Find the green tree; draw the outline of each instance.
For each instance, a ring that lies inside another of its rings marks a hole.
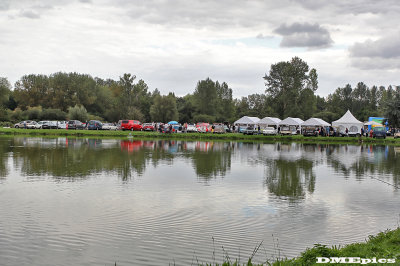
[[[196,105],[197,111],[200,114],[204,114],[208,115],[213,116],[216,114],[217,104],[217,91],[215,82],[214,82],[209,78],[205,79],[207,80],[203,80],[199,81],[196,87],[194,94],[193,94]]]
[[[170,93],[166,96],[162,96],[158,95],[154,98],[154,102],[150,109],[150,113],[152,121],[163,122],[165,123],[172,120],[178,120],[178,112],[177,108],[175,95],[172,93]]]
[[[179,117],[179,121],[182,123],[189,122],[194,122],[194,117],[196,108],[195,107],[194,99],[193,95],[189,94],[185,95],[187,96],[177,98],[177,105]]]
[[[11,86],[7,78],[0,77],[0,108],[4,107],[8,102],[9,101],[9,97],[11,93]]]
[[[272,97],[275,104],[275,110],[277,110],[278,114],[281,118],[289,116],[297,116],[299,111],[299,104],[301,92],[306,89],[308,89],[315,93],[318,87],[317,73],[315,69],[310,70],[308,64],[298,57],[294,57],[291,61],[277,63],[272,65],[269,74],[264,76],[267,95]]]
[[[391,126],[396,127],[396,128],[400,127],[400,95],[398,92],[393,98],[386,103],[385,114],[385,115],[389,122]]]

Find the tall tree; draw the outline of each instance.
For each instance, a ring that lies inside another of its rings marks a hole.
[[[10,94],[11,94],[11,86],[7,78],[0,77],[0,108],[4,108],[4,106],[8,103]]]
[[[174,94],[172,93],[167,94],[169,95],[163,96],[158,95],[154,98],[154,102],[150,109],[150,113],[152,121],[159,122],[163,122],[165,123],[172,120],[178,120],[178,112],[176,102],[176,98]]]
[[[215,116],[217,107],[216,105],[217,103],[217,95],[216,84],[209,78],[205,79],[207,80],[203,80],[199,81],[197,85],[194,93],[194,97],[196,104],[198,112],[198,113],[207,115],[211,116]]]
[[[267,95],[273,98],[278,115],[282,118],[288,116],[297,116],[299,109],[299,105],[300,95],[303,90],[308,89],[315,93],[318,87],[318,76],[316,70],[314,69],[309,70],[309,67],[307,63],[298,57],[294,57],[291,61],[277,63],[272,65],[269,74],[264,76]]]

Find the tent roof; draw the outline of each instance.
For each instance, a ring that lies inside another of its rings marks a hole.
[[[341,118],[337,120],[332,122],[332,124],[364,124],[364,123],[356,119],[349,110],[341,117]]]
[[[264,117],[264,118],[258,121],[257,123],[259,124],[274,125],[278,125],[281,120],[279,118],[271,117]]]
[[[279,121],[279,125],[293,125],[297,126],[302,124],[304,121],[299,118],[295,118],[289,117],[285,119],[280,122]]]
[[[260,119],[257,117],[252,117],[244,116],[238,120],[233,123],[235,124],[256,124]]]
[[[305,121],[300,125],[304,126],[330,126],[330,124],[323,120],[319,118],[311,118]]]

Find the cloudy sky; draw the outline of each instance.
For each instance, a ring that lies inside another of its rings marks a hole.
[[[399,23],[400,3],[396,0],[354,0],[350,1],[334,0],[329,1],[311,0],[189,0],[0,0],[0,77],[7,77],[12,84],[26,74],[49,74],[60,71],[85,73],[103,78],[117,79],[125,73],[131,73],[144,80],[153,91],[156,87],[164,94],[173,90],[178,96],[193,92],[197,82],[208,77],[214,80],[225,81],[233,89],[235,97],[265,92],[263,77],[272,64],[298,56],[307,62],[310,67],[316,68],[319,76],[319,87],[317,94],[325,96],[348,83],[354,86],[361,80],[368,85],[399,85],[400,69],[400,36]]]

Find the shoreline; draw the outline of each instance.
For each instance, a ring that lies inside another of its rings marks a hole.
[[[392,136],[385,139],[378,139],[362,137],[305,137],[301,135],[286,136],[276,135],[272,136],[256,135],[245,135],[241,133],[226,133],[222,134],[202,133],[164,133],[154,132],[132,131],[119,131],[97,130],[76,130],[54,129],[26,129],[4,128],[0,128],[0,135],[11,136],[22,136],[41,137],[39,136],[54,137],[60,136],[63,137],[78,137],[123,138],[131,137],[134,139],[163,139],[186,140],[194,140],[205,141],[209,140],[224,141],[248,141],[272,143],[275,142],[289,142],[312,143],[319,144],[323,143],[342,144],[353,144],[357,145],[364,144],[375,144],[400,146],[400,138],[395,140]]]

